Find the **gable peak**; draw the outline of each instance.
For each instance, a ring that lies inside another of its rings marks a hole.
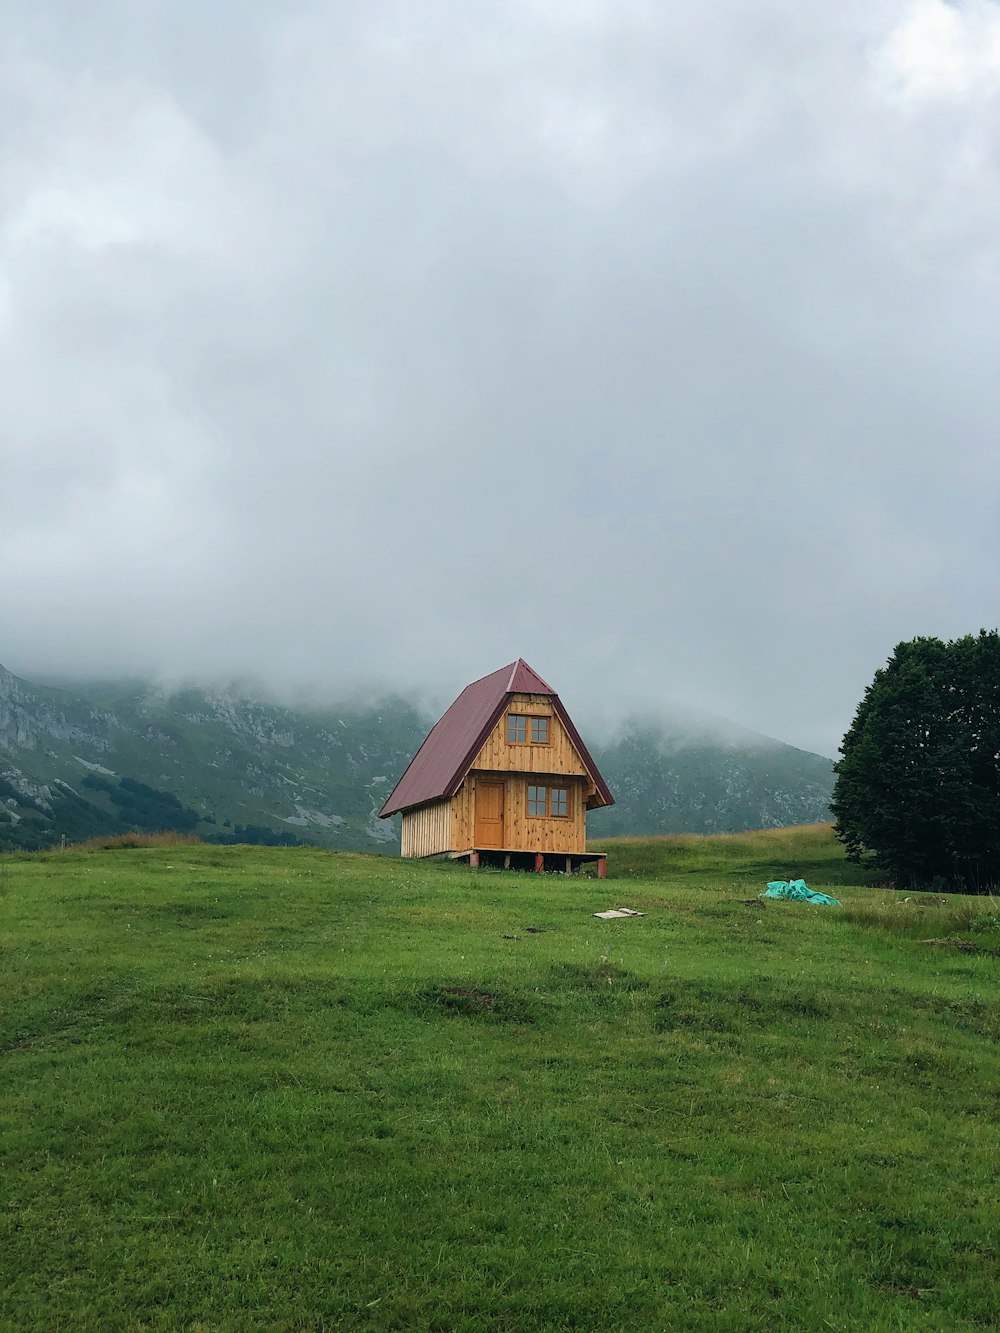
[[[506,688],[507,693],[522,693],[555,695],[556,691],[520,656],[510,667],[510,673]]]

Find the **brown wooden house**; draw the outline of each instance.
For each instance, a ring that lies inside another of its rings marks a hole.
[[[586,811],[613,804],[613,798],[556,692],[521,659],[470,684],[433,727],[379,813],[383,819],[402,812],[401,854],[405,857],[447,856],[511,867],[573,870],[586,861],[597,861],[599,875],[604,875],[606,858],[586,851]]]

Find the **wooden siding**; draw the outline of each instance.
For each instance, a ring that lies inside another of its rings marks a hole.
[[[582,782],[562,773],[535,773],[529,778],[511,774],[507,784],[507,803],[505,823],[505,845],[507,849],[540,852],[585,852],[586,845],[584,786]],[[531,817],[527,815],[527,794],[529,783],[534,784],[536,778],[540,785],[566,787],[569,792],[569,814],[565,818]]]
[[[586,777],[592,789],[586,769],[547,696],[521,694],[513,696],[508,708],[483,746],[472,766],[474,770],[491,770],[498,773],[526,772],[538,775],[549,774]],[[549,720],[549,743],[544,745],[512,744],[507,741],[507,713],[546,716]]]
[[[452,832],[451,803],[445,800],[404,812],[402,817],[401,840],[401,857],[424,857],[452,850],[455,845],[451,840]]]
[[[473,846],[473,834],[475,778],[470,773],[451,802],[451,818],[452,850],[465,850]]]
[[[542,715],[552,715],[554,711],[550,697],[545,695],[518,694],[511,697],[508,712],[527,714]]]
[[[495,781],[503,777],[506,781],[503,850],[513,851],[582,853],[586,851],[586,813],[585,804],[587,785],[580,779],[562,774],[533,774],[530,778],[518,773],[472,772],[451,802],[451,850],[463,851],[474,847],[476,780]],[[566,818],[532,817],[527,816],[527,791],[530,781],[533,786],[536,777],[539,785],[566,787],[569,791],[570,810]]]

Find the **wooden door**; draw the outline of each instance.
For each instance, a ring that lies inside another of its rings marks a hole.
[[[476,793],[475,848],[501,848],[504,844],[504,801],[505,783],[499,782],[477,780]]]

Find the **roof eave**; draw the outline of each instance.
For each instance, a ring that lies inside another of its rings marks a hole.
[[[482,727],[476,739],[470,747],[452,781],[446,789],[444,796],[450,799],[457,794],[485,743],[508,707],[512,692],[507,692]]]

